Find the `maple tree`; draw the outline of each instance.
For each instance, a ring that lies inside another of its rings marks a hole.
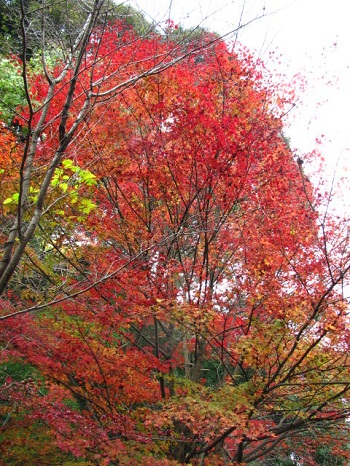
[[[12,465],[14,448],[22,461],[29,461],[44,441],[43,462],[55,458],[65,464],[132,464],[155,465],[196,464],[213,465],[251,463],[287,446],[293,454],[307,432],[319,432],[331,423],[342,425],[349,412],[348,396],[349,384],[347,310],[344,288],[349,267],[347,224],[319,214],[323,196],[315,191],[284,139],[282,118],[291,97],[264,84],[262,64],[256,64],[245,50],[238,53],[216,37],[205,33],[176,46],[174,26],[169,21],[167,35],[151,34],[142,37],[121,21],[97,26],[97,9],[95,19],[89,21],[71,69],[62,59],[48,64],[45,73],[27,74],[27,94],[32,105],[19,111],[21,125],[29,127],[24,141],[20,141],[4,126],[1,135],[2,186],[3,264],[1,333],[2,349],[2,455]],[[30,432],[29,448],[21,448],[23,428]],[[325,442],[332,438],[331,431],[323,431]]]
[[[94,107],[107,99],[117,95],[124,89],[149,75],[157,74],[172,66],[192,51],[178,43],[167,42],[155,55],[152,44],[157,40],[157,35],[149,31],[149,37],[144,40],[123,23],[120,37],[113,36],[113,44],[105,45],[109,27],[107,22],[100,19],[108,18],[109,1],[96,0],[86,7],[83,1],[81,7],[85,13],[85,20],[78,32],[58,49],[48,36],[46,10],[50,5],[41,7],[34,3],[33,9],[24,1],[20,2],[20,21],[22,33],[22,57],[27,57],[31,36],[26,27],[39,13],[43,29],[34,33],[34,45],[41,48],[41,56],[37,57],[38,65],[33,67],[25,59],[21,61],[24,93],[26,100],[26,109],[14,109],[17,124],[25,130],[25,143],[21,165],[18,176],[18,188],[14,200],[18,203],[16,216],[12,226],[9,230],[0,265],[0,294],[4,291],[12,277],[21,259],[28,244],[33,237],[45,210],[44,205],[51,189],[51,183],[64,155],[69,153],[68,147],[81,129],[82,123],[88,119]],[[114,61],[111,54],[114,50],[118,59]],[[199,46],[203,47],[208,46],[213,41],[209,38],[208,43]],[[43,153],[46,147],[50,147],[50,153]],[[71,11],[67,6],[68,20]],[[48,139],[47,143],[43,145],[43,139]],[[59,108],[54,106],[58,100]],[[146,43],[150,49],[145,49]],[[62,182],[57,187],[62,188]],[[54,127],[56,132],[52,133]]]

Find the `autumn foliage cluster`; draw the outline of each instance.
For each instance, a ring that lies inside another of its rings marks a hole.
[[[30,105],[17,110],[17,132],[4,122],[0,128],[1,240],[5,252],[1,272],[6,274],[6,251],[14,224],[19,233],[11,248],[12,256],[20,246],[38,209],[41,216],[1,297],[0,431],[2,464],[164,465],[188,464],[213,466],[250,463],[301,456],[303,465],[316,465],[318,445],[328,445],[331,455],[345,458],[346,417],[349,413],[349,330],[344,292],[349,264],[348,240],[339,223],[318,211],[323,196],[313,189],[301,163],[296,160],[283,135],[282,117],[291,98],[280,94],[262,78],[262,67],[245,52],[236,53],[230,45],[207,34],[205,47],[189,40],[180,53],[173,38],[156,33],[141,37],[119,22],[95,30],[89,37],[77,76],[70,69],[62,76],[63,65],[58,58],[44,73],[33,73],[28,77]],[[50,176],[41,206],[41,191],[48,169],[58,153],[60,158]],[[28,186],[25,177],[28,160],[32,163]],[[40,125],[40,134],[33,143],[33,130]],[[52,93],[50,86],[60,76]]]

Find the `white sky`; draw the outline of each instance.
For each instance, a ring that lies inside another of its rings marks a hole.
[[[307,79],[308,86],[301,97],[302,103],[293,111],[289,129],[285,131],[291,138],[292,147],[298,148],[300,153],[307,152],[315,148],[315,139],[324,134],[323,143],[319,149],[325,157],[329,166],[334,166],[339,159],[337,171],[339,175],[350,171],[350,136],[348,115],[350,108],[350,1],[344,0],[258,0],[128,0],[129,4],[144,12],[148,19],[153,19],[157,22],[163,22],[170,17],[176,23],[188,28],[200,25],[223,35],[237,27],[241,16],[243,24],[265,13],[266,17],[256,20],[239,33],[238,39],[253,52],[261,57],[269,68],[275,75],[277,80],[282,79],[277,75],[286,74],[285,81],[289,82],[294,74],[299,73]],[[282,56],[280,62],[270,59],[269,54],[273,51]],[[345,198],[347,193],[343,184]]]

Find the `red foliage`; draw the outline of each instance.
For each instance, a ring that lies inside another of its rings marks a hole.
[[[349,258],[336,249],[331,260],[319,236],[311,186],[283,138],[281,113],[272,89],[265,89],[249,55],[237,56],[220,41],[163,71],[132,82],[132,78],[162,63],[174,50],[173,45],[156,36],[139,41],[129,29],[121,34],[118,25],[107,30],[100,41],[92,40],[69,117],[72,126],[85,95],[92,90],[99,101],[83,129],[71,144],[66,157],[81,167],[88,167],[99,180],[93,187],[80,186],[79,192],[98,206],[87,215],[77,218],[55,213],[54,228],[48,220],[48,233],[42,232],[42,241],[69,264],[66,276],[49,276],[57,294],[47,291],[54,304],[44,313],[22,321],[8,320],[6,339],[11,341],[11,348],[37,369],[45,381],[46,393],[33,395],[25,406],[30,417],[44,423],[56,435],[59,448],[90,461],[116,461],[120,464],[149,464],[170,465],[205,459],[203,464],[216,465],[249,462],[267,453],[288,435],[347,415],[348,335],[346,328],[346,307],[337,289]],[[59,137],[58,121],[70,79],[68,74],[53,98],[39,152],[39,163],[46,164],[51,149]],[[45,81],[39,76],[31,89],[36,100],[45,93]],[[63,209],[72,209],[72,198],[67,197]],[[89,57],[102,57],[89,66]]]

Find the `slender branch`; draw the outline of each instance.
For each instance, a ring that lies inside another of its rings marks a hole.
[[[56,305],[61,303],[67,300],[73,299],[79,296],[84,294],[95,287],[116,276],[123,270],[135,262],[147,252],[155,248],[161,244],[171,240],[172,236],[166,238],[162,241],[152,245],[144,249],[132,258],[119,267],[113,271],[106,274],[98,280],[94,282],[82,289],[69,295],[58,298],[46,303],[40,303],[25,309],[8,314],[4,316],[0,316],[0,321],[6,320],[14,317],[36,311],[39,311],[48,307]]]

